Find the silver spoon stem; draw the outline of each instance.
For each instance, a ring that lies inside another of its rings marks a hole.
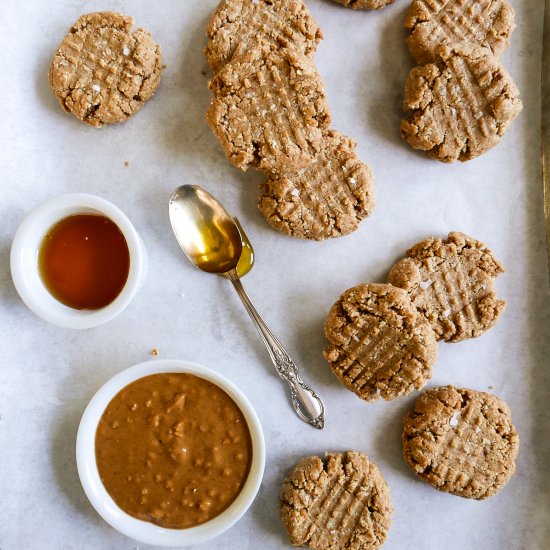
[[[278,374],[290,386],[292,405],[298,416],[305,422],[321,430],[324,426],[324,406],[321,400],[317,395],[301,378],[296,365],[288,353],[279,341],[273,334],[260,316],[251,300],[247,294],[235,270],[232,270],[224,274],[232,283],[239,296],[262,338]]]

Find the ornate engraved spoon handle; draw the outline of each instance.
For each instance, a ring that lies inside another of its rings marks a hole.
[[[297,366],[279,341],[273,334],[259,315],[254,305],[245,290],[236,272],[232,270],[225,275],[232,283],[262,338],[279,376],[289,384],[293,408],[299,417],[305,422],[321,430],[324,426],[324,404],[317,395],[300,377]]]

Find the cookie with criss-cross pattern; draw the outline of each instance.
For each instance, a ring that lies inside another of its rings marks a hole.
[[[418,64],[424,64],[436,60],[436,51],[439,46],[444,45],[450,46],[454,43],[466,41],[490,49],[495,56],[500,56],[509,45],[512,32],[515,27],[514,20],[514,12],[507,0],[462,0],[458,2],[454,0],[443,0],[436,2],[429,0],[414,0],[410,7],[405,20],[405,26],[410,32],[406,41],[412,56]]]
[[[491,251],[483,243],[458,232],[451,232],[446,239],[430,238],[416,244],[406,253],[406,257],[394,265],[388,277],[388,282],[407,291],[419,312],[428,320],[435,332],[437,339],[449,342],[455,342],[480,336],[494,325],[505,307],[505,302],[497,299],[495,287],[495,278],[505,271],[501,264]]]
[[[452,386],[446,386],[426,390],[416,401],[414,409],[404,418],[403,447],[405,461],[419,477],[441,491],[468,498],[480,500],[496,494],[509,480],[515,471],[515,462],[519,449],[519,437],[512,422],[509,408],[501,399],[491,394],[468,389],[459,389]]]
[[[373,211],[375,203],[371,171],[367,164],[358,159],[355,150],[356,142],[334,130],[329,130],[325,132],[320,153],[310,165],[298,172],[280,177],[269,178],[266,182],[260,185],[259,209],[272,227],[289,236],[318,240],[346,235],[356,230],[360,222]]]
[[[220,142],[229,161],[244,172],[250,166],[254,166],[270,175],[281,175],[302,169],[314,161],[322,146],[323,130],[330,125],[330,115],[321,78],[311,59],[295,50],[287,48],[275,51],[266,46],[254,49],[239,57],[235,57],[211,80],[210,87],[215,96],[206,114],[206,119]]]
[[[280,514],[291,543],[297,546],[308,546],[316,550],[375,550],[381,547],[385,541],[391,525],[391,515],[393,511],[388,487],[377,466],[365,455],[354,450],[342,453],[327,453],[324,460],[316,456],[305,458],[298,462],[289,473],[283,484],[280,496]]]
[[[437,345],[434,333],[428,322],[416,309],[405,291],[390,285],[382,284],[361,284],[346,291],[332,307],[325,323],[325,335],[331,344],[324,353],[334,373],[346,387],[366,401],[371,401],[380,398],[391,400],[423,387],[431,376],[431,370],[437,356]]]
[[[382,8],[394,2],[396,0],[333,0],[336,2],[346,7],[357,10],[377,10]]]
[[[208,44],[205,51],[208,62],[213,72],[216,73],[235,56],[239,56],[263,42],[270,44],[276,49],[283,47],[292,48],[309,56],[313,55],[322,37],[321,31],[302,0],[222,0],[213,14],[207,29]]]
[[[466,161],[481,155],[496,145],[522,109],[519,92],[510,75],[489,49],[471,44],[463,43],[450,47],[440,46],[437,61],[416,67],[411,71],[406,82],[403,106],[405,116],[401,123],[401,135],[413,148],[426,151],[430,157],[443,162]]]
[[[160,82],[162,69],[161,48],[154,41],[150,33],[140,28],[133,32],[133,18],[118,13],[110,12],[99,12],[81,16],[66,35],[56,53],[49,72],[50,86],[63,109],[90,125],[98,127],[124,121],[137,112],[154,94]]]

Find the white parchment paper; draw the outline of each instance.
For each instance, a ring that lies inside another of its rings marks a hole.
[[[395,510],[387,550],[546,549],[550,538],[550,350],[548,325],[550,312],[539,160],[540,84],[543,0],[512,0],[518,25],[503,61],[521,90],[525,109],[497,148],[466,164],[443,165],[409,148],[399,137],[403,84],[412,64],[404,42],[403,20],[409,1],[401,0],[377,13],[352,12],[328,0],[307,0],[325,35],[315,60],[323,76],[336,129],[357,139],[360,157],[371,165],[375,179],[378,208],[353,236],[319,243],[289,239],[269,228],[255,207],[260,173],[240,173],[228,163],[203,118],[211,96],[207,88],[209,73],[203,54],[205,24],[217,0],[146,0],[62,1],[2,0],[0,7],[0,308],[0,550],[57,549],[145,549],[107,526],[88,503],[77,476],[73,447],[80,416],[93,393],[116,372],[150,358],[150,349],[159,348],[160,357],[188,359],[216,369],[235,381],[254,403],[263,424],[267,443],[266,473],[259,495],[247,515],[226,534],[202,547],[216,549],[275,549],[289,546],[278,516],[278,492],[286,470],[302,456],[333,450],[357,449],[367,453],[380,467],[390,486]],[[430,386],[449,383],[485,391],[490,387],[509,404],[522,441],[516,475],[499,495],[480,503],[440,493],[415,478],[401,458],[401,419],[418,394],[391,402],[365,403],[337,383],[323,357],[323,322],[330,306],[344,290],[363,281],[383,282],[391,265],[417,240],[459,230],[487,243],[508,270],[498,280],[499,295],[507,301],[507,310],[497,325],[480,339],[442,346]],[[122,208],[141,234],[149,254],[149,275],[139,294],[123,314],[105,326],[80,332],[57,328],[37,319],[18,298],[9,274],[9,248],[18,224],[29,211],[56,194],[77,191],[102,195]],[[128,123],[108,128],[94,129],[63,113],[47,86],[47,70],[56,47],[80,14],[106,9],[129,13],[161,43],[167,67],[156,97]],[[195,270],[183,257],[172,235],[166,205],[171,190],[182,183],[200,183],[219,197],[241,221],[257,251],[257,264],[243,281],[258,308],[303,369],[304,376],[318,391],[327,405],[327,426],[321,433],[300,422],[291,411],[284,386],[275,376],[262,344],[228,282]]]

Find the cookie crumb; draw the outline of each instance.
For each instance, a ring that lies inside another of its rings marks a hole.
[[[204,70],[201,70],[201,74],[202,76],[206,76],[207,74],[206,70],[202,69]]]
[[[495,390],[495,386],[491,385],[489,385],[488,388],[489,389],[493,390],[494,388]]]
[[[124,161],[124,167],[128,167],[129,166],[129,162],[128,161]]]
[[[159,351],[157,348],[153,348],[150,353],[151,356],[158,356],[160,352]]]

